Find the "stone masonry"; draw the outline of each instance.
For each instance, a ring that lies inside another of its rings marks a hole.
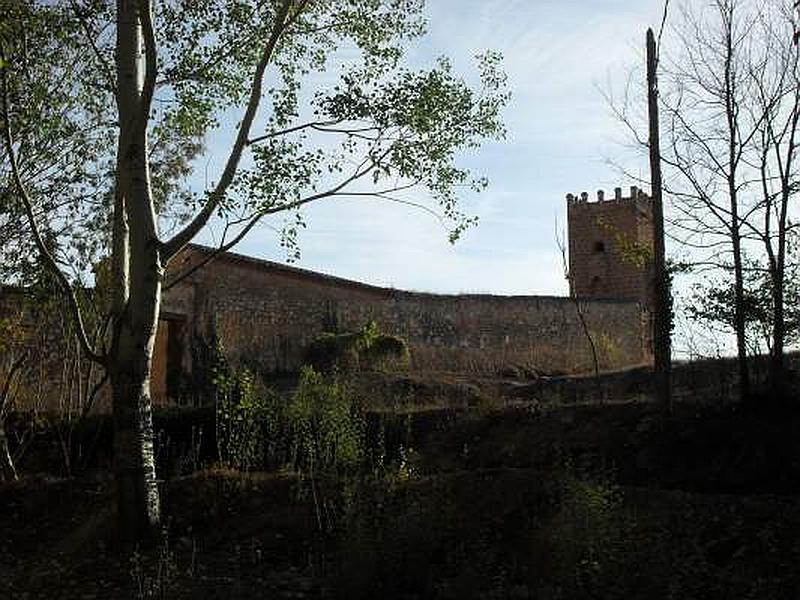
[[[590,202],[585,192],[579,198],[571,194],[567,195],[570,282],[571,294],[580,298],[606,299],[611,298],[639,301],[643,306],[650,306],[649,270],[648,265],[653,249],[652,206],[650,198],[635,187],[631,187],[630,197],[623,197],[621,188],[616,188],[614,198],[608,198],[599,190],[597,202]]]
[[[264,372],[290,371],[299,368],[306,348],[316,336],[326,331],[354,331],[373,319],[383,331],[404,337],[411,349],[411,369],[464,372],[487,376],[515,367],[542,373],[581,373],[594,369],[590,346],[578,317],[576,302],[571,298],[544,296],[446,295],[411,292],[373,286],[232,253],[217,254],[213,260],[169,290],[164,298],[154,377],[154,397],[167,393],[168,373],[180,370],[185,376],[192,370],[190,346],[200,340],[220,339],[230,361],[245,363]],[[601,369],[610,369],[644,363],[649,359],[641,307],[635,299],[606,298],[580,302],[581,310],[597,346]],[[170,277],[176,277],[207,257],[212,250],[192,245],[170,265]]]

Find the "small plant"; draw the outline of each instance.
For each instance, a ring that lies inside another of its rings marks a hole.
[[[223,465],[242,471],[263,467],[264,457],[264,425],[268,418],[268,414],[275,404],[275,395],[258,385],[253,374],[246,369],[231,369],[226,367],[218,369],[215,374],[214,383],[216,387],[216,407],[215,411],[216,433],[219,460]]]
[[[301,371],[299,382],[286,407],[286,432],[289,438],[289,449],[288,464],[294,470],[307,473],[321,472],[354,472],[364,463],[366,422],[362,409],[352,396],[349,389],[336,378],[329,382],[319,373],[310,367],[304,367]]]
[[[617,486],[604,479],[589,479],[576,476],[568,466],[559,482],[559,511],[552,523],[549,532],[552,554],[555,561],[553,574],[563,587],[576,597],[580,597],[596,588],[609,577],[621,543],[625,536],[625,529],[622,514],[622,494]]]
[[[609,368],[616,364],[620,364],[622,359],[620,349],[613,339],[605,332],[598,332],[593,334],[601,368]]]
[[[157,560],[151,569],[146,559],[137,549],[130,558],[130,573],[134,586],[134,600],[170,600],[177,587],[178,570],[175,556],[170,547],[167,530],[163,530],[161,536],[161,543],[159,547]]]

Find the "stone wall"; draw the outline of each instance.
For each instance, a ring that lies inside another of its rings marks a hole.
[[[592,354],[573,298],[538,296],[439,295],[382,288],[234,254],[218,256],[165,291],[154,356],[151,392],[156,404],[200,399],[187,389],[207,389],[211,375],[209,347],[215,338],[221,340],[227,357],[234,363],[244,363],[264,373],[294,371],[302,364],[307,347],[323,331],[357,331],[372,319],[382,331],[403,337],[410,347],[412,372],[439,371],[488,376],[515,371],[526,376],[588,373],[594,371]],[[74,375],[86,372],[87,363],[69,334],[69,315],[55,311],[45,321],[25,323],[35,335],[25,344],[34,349],[35,367],[26,373],[24,406],[50,410],[80,410],[85,394],[103,375],[97,367],[85,383]],[[643,364],[650,360],[645,316],[637,302],[610,300],[580,300],[580,305],[597,350],[600,369],[606,370]],[[210,256],[207,249],[193,245],[168,267],[167,284]],[[22,300],[20,289],[4,288],[0,290],[0,315],[12,316]],[[95,407],[102,410],[108,407],[108,389],[103,386]]]
[[[230,359],[247,363],[266,372],[296,370],[309,343],[323,331],[351,331],[361,328],[368,320],[375,320],[383,331],[403,337],[410,345],[413,369],[493,374],[514,367],[542,373],[579,373],[593,370],[592,354],[573,299],[539,296],[438,295],[381,288],[233,254],[220,255],[173,287],[164,296],[164,317],[182,323],[177,327],[185,345],[196,337],[210,341],[214,328]],[[582,310],[596,344],[602,370],[644,363],[649,360],[642,312],[638,303],[612,300],[581,301]],[[208,255],[208,250],[193,245],[170,266],[170,278],[185,272]],[[186,368],[189,353],[185,350],[181,360]]]

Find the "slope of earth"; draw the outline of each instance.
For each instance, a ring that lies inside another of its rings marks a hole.
[[[0,487],[0,598],[544,598],[791,598],[799,596],[800,466],[799,411],[786,409],[733,408],[714,410],[682,405],[671,416],[646,403],[548,408],[530,406],[499,409],[435,410],[384,416],[387,429],[405,430],[397,469],[355,480],[311,479],[292,474],[244,474],[210,469],[162,483],[167,533],[155,547],[136,553],[121,553],[114,539],[112,485],[108,475],[71,479],[30,478]]]

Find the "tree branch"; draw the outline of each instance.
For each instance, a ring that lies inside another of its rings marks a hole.
[[[139,0],[138,7],[139,19],[141,23],[143,36],[145,47],[145,73],[140,106],[142,125],[145,128],[148,120],[154,92],[157,73],[157,56],[155,36],[151,10],[151,4],[150,0]]]
[[[102,54],[94,39],[85,14],[79,8],[75,0],[70,0],[70,5],[76,17],[80,23],[88,42],[91,47],[94,54],[107,81],[109,89],[112,93],[116,94],[116,83],[113,75],[113,71],[110,65]]]
[[[248,140],[247,145],[252,145],[265,140],[307,129],[311,129],[323,133],[335,133],[347,135],[370,141],[375,141],[381,136],[372,137],[360,134],[371,131],[376,132],[381,131],[378,126],[372,126],[356,127],[349,129],[345,127],[339,128],[335,128],[332,126],[344,122],[343,118],[335,120],[310,122],[268,133]]]
[[[201,211],[179,232],[168,241],[162,244],[162,254],[165,264],[181,250],[206,224],[221,201],[232,182],[248,140],[249,134],[261,100],[263,79],[266,68],[270,61],[285,26],[292,0],[284,0],[276,14],[271,34],[254,74],[249,100],[235,141],[220,179]]]
[[[13,179],[19,193],[31,232],[38,250],[45,265],[57,279],[65,291],[74,317],[80,343],[87,356],[92,360],[102,365],[105,365],[105,357],[95,352],[88,339],[80,307],[75,292],[67,278],[46,246],[43,239],[34,215],[33,204],[19,173],[16,154],[14,150],[11,128],[8,91],[7,66],[3,66],[0,70],[2,81],[2,113],[5,124],[4,131],[5,144]],[[0,59],[6,62],[5,51],[0,41]]]
[[[292,202],[280,204],[258,212],[250,219],[245,227],[229,242],[225,243],[224,239],[227,234],[227,226],[220,244],[220,246],[208,255],[201,261],[162,286],[162,290],[167,290],[197,271],[210,262],[220,254],[228,251],[241,241],[264,216],[295,209],[314,201],[327,197],[337,196],[346,186],[371,172],[375,165],[391,151],[387,150],[377,158],[372,159],[368,157],[360,163],[353,174],[332,188]],[[369,163],[369,167],[363,167]]]

